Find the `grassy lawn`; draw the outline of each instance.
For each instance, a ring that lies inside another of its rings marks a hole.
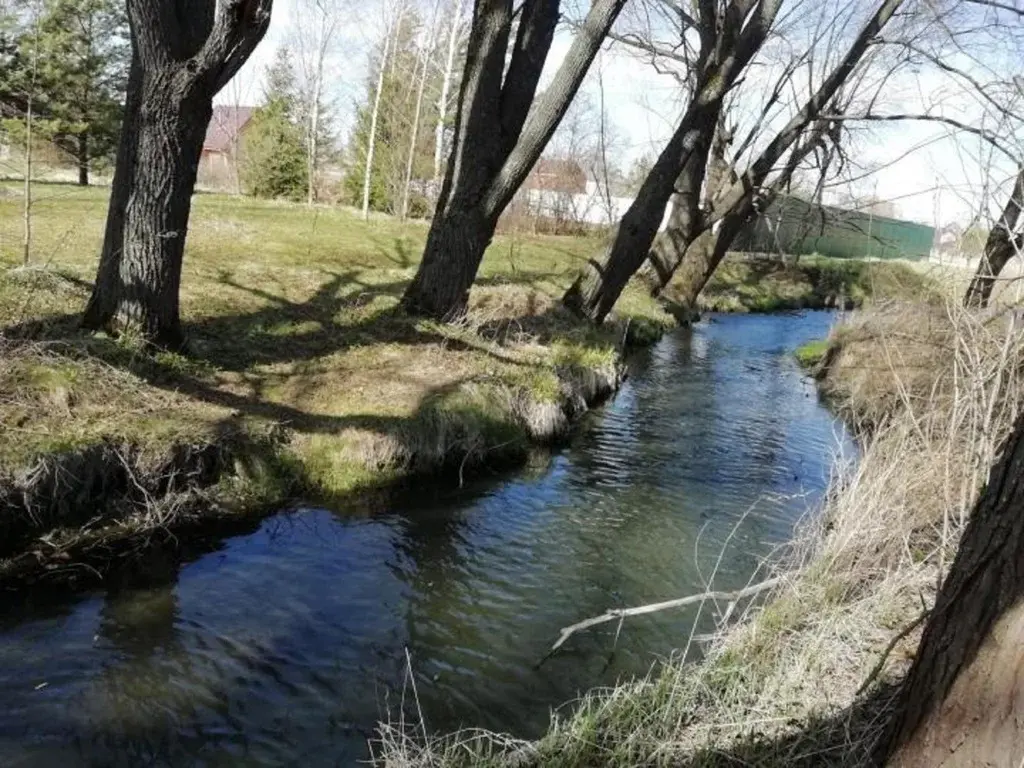
[[[600,371],[614,379],[621,328],[595,330],[579,325],[561,310],[558,299],[582,262],[600,244],[593,240],[555,237],[498,237],[487,253],[466,321],[457,328],[409,318],[397,304],[415,270],[427,232],[425,224],[377,217],[367,222],[351,211],[201,194],[195,197],[182,280],[182,318],[191,343],[190,357],[152,353],[130,340],[81,333],[77,326],[96,268],[106,209],[107,190],[37,184],[31,268],[21,269],[21,202],[16,185],[0,186],[0,427],[15,438],[0,445],[0,470],[10,483],[45,456],[102,444],[132,446],[140,460],[223,440],[225,435],[277,435],[307,486],[325,495],[342,494],[404,474],[522,449],[524,442],[550,439],[564,431],[568,382],[595,389],[583,371]],[[667,327],[670,321],[642,291],[631,289],[619,307],[635,328]]]

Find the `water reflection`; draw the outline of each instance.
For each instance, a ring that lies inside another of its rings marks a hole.
[[[790,359],[793,347],[828,330],[828,314],[783,317],[729,317],[668,338],[633,361],[633,377],[613,404],[595,415],[570,449],[533,471],[455,491],[422,486],[369,521],[315,508],[286,513],[179,568],[170,562],[154,581],[47,605],[23,605],[0,617],[0,765],[268,764],[348,765],[366,757],[366,740],[379,718],[415,713],[406,658],[411,658],[420,706],[431,729],[478,725],[533,736],[543,730],[549,710],[590,687],[644,672],[658,656],[684,644],[693,624],[693,613],[661,614],[627,623],[610,658],[614,625],[578,637],[540,669],[536,666],[562,626],[612,607],[664,599],[703,589],[728,538],[733,537],[713,583],[721,589],[740,586],[824,489],[832,451],[843,434]]]

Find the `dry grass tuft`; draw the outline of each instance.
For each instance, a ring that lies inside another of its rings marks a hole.
[[[839,333],[845,349],[829,376],[843,408],[870,421],[857,466],[839,465],[823,509],[802,525],[793,543],[757,576],[782,575],[783,583],[762,607],[747,608],[736,624],[722,629],[698,663],[685,663],[685,650],[642,680],[587,694],[569,715],[553,717],[549,733],[534,744],[471,732],[423,741],[411,729],[383,726],[375,752],[378,764],[392,766],[534,765],[855,766],[868,765],[870,751],[886,720],[892,692],[904,674],[920,633],[917,627],[956,548],[960,532],[1023,398],[1024,327],[1009,311],[981,317],[950,304],[944,309],[921,306],[883,306],[853,317]]]

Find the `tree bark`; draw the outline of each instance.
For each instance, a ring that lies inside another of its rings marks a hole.
[[[678,135],[685,129],[704,130],[705,140],[701,147],[710,146],[710,136],[717,122],[707,122],[708,116],[686,125],[693,112],[705,108],[710,96],[703,96],[701,89],[683,118],[683,122],[651,173],[662,176],[648,187],[649,177],[623,220],[623,226],[628,224],[627,237],[616,239],[601,262],[592,261],[562,299],[569,308],[596,323],[601,323],[614,306],[629,280],[647,259],[656,238],[661,216],[672,190],[665,186],[664,168],[659,167],[667,152],[670,165],[682,175],[691,156],[678,150],[683,146]],[[868,48],[905,0],[882,0],[875,13],[862,29],[841,60],[819,87],[761,153],[748,171],[723,191],[712,215],[704,215],[698,228],[684,218],[660,241],[662,263],[654,265],[658,284],[671,279],[670,266],[701,232],[743,205],[759,191],[781,157],[793,145],[850,76]],[[708,25],[701,19],[701,47],[715,46],[717,59],[722,60],[719,71],[704,79],[705,87],[712,90],[732,85],[764,41],[778,8],[776,3],[761,8],[762,17],[767,14],[762,30],[749,21],[743,34],[730,39],[724,35],[733,26],[739,26],[748,14],[730,4],[722,21]],[[634,213],[636,206],[657,206],[659,217]],[[707,160],[706,152],[698,172],[703,180]],[[714,5],[707,13],[714,15]]]
[[[216,3],[209,0],[177,0],[175,7],[138,0],[129,0],[128,7],[133,51],[125,113],[103,247],[96,282],[83,319],[84,326],[119,333],[129,330],[140,333],[147,342],[171,349],[183,349],[185,341],[179,318],[180,277],[191,203],[203,140],[212,112],[212,98],[238,70],[265,32],[269,21],[271,0],[224,0],[215,19]]]
[[[446,320],[462,315],[482,257],[492,238],[497,221],[533,167],[578,90],[601,45],[626,0],[595,0],[551,84],[538,99],[535,95],[558,21],[559,0],[526,0],[520,9],[518,29],[506,70],[506,58],[514,13],[511,0],[477,0],[460,94],[453,147],[420,268],[402,300],[408,311]]]
[[[707,161],[707,174],[700,174],[693,164],[688,165],[683,171],[676,183],[676,193],[665,231],[656,236],[641,274],[653,296],[659,296],[669,283],[685,257],[688,249],[700,234],[700,225],[703,219],[700,203],[701,191],[701,178],[704,178],[704,196],[707,208],[712,208],[715,201],[724,189],[735,180],[736,175],[727,156],[727,149],[732,137],[725,125],[724,115],[720,111],[718,123]],[[713,246],[709,244],[706,249],[713,250]]]
[[[719,124],[724,98],[766,39],[779,8],[779,2],[767,2],[748,20],[755,3],[734,0],[720,10],[713,4],[702,4],[699,21],[701,51],[697,66],[699,73],[693,98],[671,139],[662,151],[630,207],[624,215],[609,249],[600,261],[592,260],[563,297],[563,303],[580,316],[600,325],[612,309],[629,281],[649,256],[670,198],[675,193],[670,230],[662,245],[683,252],[696,235],[700,218],[700,197],[714,135]],[[669,266],[656,260],[651,264],[658,283],[662,280],[659,271]]]
[[[87,132],[83,132],[78,135],[76,145],[77,153],[78,177],[78,186],[89,186],[90,181],[89,176],[90,164],[88,134]]]
[[[1024,166],[1018,172],[1013,190],[996,226],[992,229],[986,242],[984,252],[975,275],[968,288],[964,301],[967,307],[982,308],[987,306],[999,275],[1008,262],[1024,248],[1024,233],[1020,232],[1022,208],[1024,208]]]
[[[123,116],[103,242],[97,276],[91,296],[84,313],[83,326],[90,329],[100,330],[115,316],[119,284],[120,263],[123,252],[125,214],[131,190],[130,180],[134,177],[136,157],[134,138],[141,100],[142,66],[133,51],[127,86],[125,107]]]
[[[876,751],[877,762],[905,768],[978,765],[1018,766],[1024,758],[1024,505],[1024,414],[1020,415],[967,525],[951,570],[940,591],[910,671],[900,691],[894,716]]]

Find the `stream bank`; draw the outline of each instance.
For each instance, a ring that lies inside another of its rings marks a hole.
[[[764,564],[764,573],[782,580],[760,607],[740,611],[735,624],[720,627],[709,639],[701,662],[689,664],[681,654],[657,664],[646,677],[587,693],[571,712],[555,713],[540,739],[524,740],[491,733],[457,734],[428,738],[392,724],[382,726],[379,766],[562,766],[675,764],[711,768],[724,765],[745,765],[861,768],[874,765],[873,750],[891,715],[894,696],[912,660],[920,637],[923,612],[933,604],[937,585],[954,557],[961,533],[1022,400],[1020,362],[1024,357],[1024,331],[1009,312],[972,314],[953,303],[944,308],[921,302],[877,307],[849,316],[831,337],[839,341],[824,380],[840,413],[860,427],[861,455],[855,466],[838,463],[819,513],[804,521],[787,547]]]
[[[628,354],[629,374],[616,398],[583,416],[570,441],[557,452],[538,456],[522,471],[464,478],[466,483],[419,481],[378,501],[371,515],[352,505],[306,502],[260,519],[249,532],[212,543],[183,560],[154,558],[152,571],[51,600],[42,589],[23,594],[0,617],[0,679],[8,706],[0,718],[0,763],[127,764],[144,760],[171,765],[239,763],[354,765],[365,759],[379,720],[418,729],[420,711],[431,734],[477,725],[535,739],[544,734],[550,711],[591,688],[641,676],[689,635],[713,632],[719,618],[707,610],[670,612],[628,622],[617,637],[613,625],[581,635],[537,669],[560,628],[608,608],[693,593],[709,581],[726,590],[758,577],[763,560],[789,541],[805,512],[816,507],[828,484],[831,448],[850,443],[791,358],[794,347],[828,332],[830,313],[723,316],[666,335],[656,346]]]

